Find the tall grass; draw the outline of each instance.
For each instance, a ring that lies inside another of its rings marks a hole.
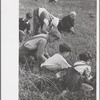
[[[51,56],[56,53],[59,52],[58,47],[59,44],[64,42],[68,44],[72,47],[72,51],[68,58],[65,59],[69,62],[69,64],[73,65],[74,62],[77,61],[77,57],[79,53],[86,51],[89,51],[92,55],[92,59],[91,63],[92,69],[92,75],[95,76],[96,76],[96,67],[99,67],[97,66],[96,65],[96,35],[97,37],[96,30],[96,0],[60,0],[56,3],[51,4],[47,2],[49,1],[47,0],[36,0],[38,1],[32,0],[20,0],[19,3],[19,13],[20,17],[22,17],[28,12],[33,12],[33,10],[37,7],[44,7],[52,14],[57,17],[61,18],[66,15],[68,15],[71,10],[72,10],[76,11],[77,15],[77,17],[75,23],[75,35],[65,32],[60,34],[62,34],[62,40],[58,42],[52,43],[48,45],[48,51]],[[38,64],[34,64],[34,63],[31,65],[27,63],[24,65],[19,65],[19,100],[96,100],[96,86],[95,88],[96,82],[96,77],[94,78],[93,83],[94,89],[90,94],[83,91],[74,92],[70,92],[67,88],[67,90],[66,94],[62,96],[61,91],[60,92],[59,88],[56,83],[54,83],[50,77],[53,75],[51,74],[40,74]],[[42,85],[39,87],[38,88],[38,83]],[[31,26],[33,22],[31,19]],[[31,30],[33,30],[33,27],[31,27]]]

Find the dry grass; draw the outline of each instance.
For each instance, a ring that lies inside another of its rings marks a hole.
[[[52,55],[59,51],[58,50],[58,44],[62,42],[62,43],[64,42],[72,46],[72,52],[68,58],[65,59],[68,61],[72,66],[74,62],[77,61],[77,57],[79,53],[85,51],[89,51],[92,55],[93,58],[91,63],[92,69],[92,75],[95,76],[96,72],[96,0],[60,0],[56,3],[50,4],[49,5],[48,0],[36,0],[38,1],[32,0],[20,0],[19,5],[19,13],[20,17],[22,17],[28,12],[33,12],[33,10],[37,7],[45,7],[49,12],[58,17],[61,18],[66,15],[72,10],[76,11],[77,13],[77,17],[75,26],[75,30],[76,34],[75,35],[67,33],[62,33],[62,40],[56,44],[55,43],[49,44],[48,52]],[[42,93],[41,92],[36,86],[34,83],[34,81],[36,78],[35,74],[39,75],[39,71],[36,65],[31,66],[32,67],[34,66],[34,68],[30,68],[29,66],[27,71],[26,72],[25,68],[28,65],[22,66],[20,64],[19,69],[19,100],[64,100],[96,100],[96,98],[95,87],[93,92],[87,96],[86,95],[86,94],[82,95],[87,97],[89,98],[82,99],[81,93],[80,94],[80,95],[73,93],[75,94],[73,94],[69,92],[66,94],[64,98],[58,95],[55,91],[54,87],[57,87],[53,85],[55,84],[48,85],[48,80],[41,76],[40,78],[38,75],[37,80],[43,79],[42,80],[44,83],[46,80],[47,87],[45,88],[49,88],[51,87],[50,93],[47,93],[46,90]],[[32,25],[32,21],[31,19],[31,23]],[[50,81],[49,79],[49,83],[51,83]],[[94,84],[95,86],[95,82],[94,80]],[[89,95],[91,97],[88,97]],[[79,98],[79,99],[76,98],[80,97]]]

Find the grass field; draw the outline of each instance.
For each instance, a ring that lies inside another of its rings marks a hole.
[[[66,58],[66,59],[72,66],[74,62],[77,61],[77,57],[79,53],[85,51],[89,51],[92,55],[92,59],[91,63],[92,69],[92,75],[95,76],[96,74],[96,0],[58,0],[58,2],[56,3],[48,3],[48,0],[36,0],[38,1],[32,0],[20,0],[19,3],[19,17],[23,17],[28,12],[33,12],[34,9],[38,7],[44,7],[52,14],[57,17],[61,18],[66,15],[68,15],[70,11],[76,11],[77,15],[77,17],[75,23],[75,35],[67,33],[68,32],[61,33],[62,35],[62,40],[58,43],[54,44],[56,43],[49,44],[48,49],[49,54],[52,55],[59,51],[58,50],[58,44],[64,42],[72,46],[72,52],[69,57],[70,58]],[[22,66],[20,64],[19,69],[19,100],[64,100],[96,100],[96,98],[95,87],[94,90],[91,94],[90,93],[88,99],[84,99],[80,98],[81,99],[77,99],[72,95],[70,96],[74,98],[67,98],[68,94],[66,94],[65,98],[60,99],[58,94],[51,92],[48,98],[47,94],[39,92],[32,81],[36,79],[37,76],[35,76],[33,75],[38,73],[38,67],[37,69],[35,64],[33,69],[29,68],[27,72],[25,69],[25,67],[29,66],[28,65]],[[33,22],[31,19],[31,26]],[[33,30],[33,27],[30,29]],[[95,81],[94,84],[95,86]],[[33,67],[32,65],[31,67]]]

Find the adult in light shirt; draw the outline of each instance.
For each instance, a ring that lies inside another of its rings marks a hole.
[[[68,15],[65,16],[61,19],[56,17],[51,14],[44,8],[36,8],[33,12],[33,28],[35,36],[37,34],[39,34],[39,28],[41,28],[41,32],[40,33],[42,32],[46,34],[53,28],[59,29],[58,30],[59,32],[64,31],[62,32],[67,32],[65,31],[75,33],[74,28],[76,16],[76,12],[75,11],[71,11]]]
[[[69,63],[67,62],[65,58],[68,57],[68,56],[71,51],[71,47],[68,45],[64,43],[59,45],[59,49],[60,53],[57,53],[53,55],[53,56],[49,58],[43,63],[41,65],[42,68],[46,68],[50,70],[54,70],[53,71],[57,70],[68,69],[66,68],[71,67]]]
[[[42,33],[47,34],[48,34],[48,32],[54,27],[52,26],[56,27],[57,27],[57,26],[59,22],[59,18],[55,17],[51,14],[44,8],[38,7],[40,8],[36,8],[33,12],[33,31],[35,35],[36,35],[42,32]],[[41,28],[41,30],[39,33],[39,28]]]
[[[48,56],[49,56],[46,49],[48,43],[51,42],[55,42],[53,41],[61,39],[61,35],[60,35],[59,31],[53,29],[47,34],[39,34],[34,36],[29,39],[22,45],[21,46],[19,50],[19,61],[20,63],[24,63],[25,62],[25,58],[28,59],[31,57],[33,57],[39,60],[40,62],[40,63],[45,61],[47,58],[48,57],[45,57]],[[45,55],[43,54],[47,53],[46,54],[46,56]]]

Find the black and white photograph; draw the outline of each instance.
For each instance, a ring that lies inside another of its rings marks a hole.
[[[19,0],[19,100],[96,100],[96,35],[97,37],[96,31],[97,33],[96,26],[96,5],[97,1],[95,0]]]
[[[99,21],[98,8],[98,0],[18,0],[20,1],[14,0],[18,2],[17,3],[13,1],[14,5],[10,2],[9,4],[6,2],[1,5],[6,4],[4,9],[3,7],[4,12],[2,12],[3,17],[1,17],[3,23],[7,23],[3,25],[4,30],[0,32],[2,33],[1,38],[3,41],[1,45],[1,56],[2,60],[1,75],[3,76],[1,79],[1,89],[2,87],[1,96],[1,100],[60,100],[99,100],[98,96],[99,92],[99,51],[99,30],[98,26]],[[8,4],[10,7],[10,3],[12,6],[11,11],[8,12],[7,9],[9,9]],[[14,12],[14,8],[18,8]],[[5,17],[4,14],[8,14]],[[6,33],[7,35],[2,34]],[[15,19],[14,14],[16,17]],[[12,94],[15,93],[15,95]]]

